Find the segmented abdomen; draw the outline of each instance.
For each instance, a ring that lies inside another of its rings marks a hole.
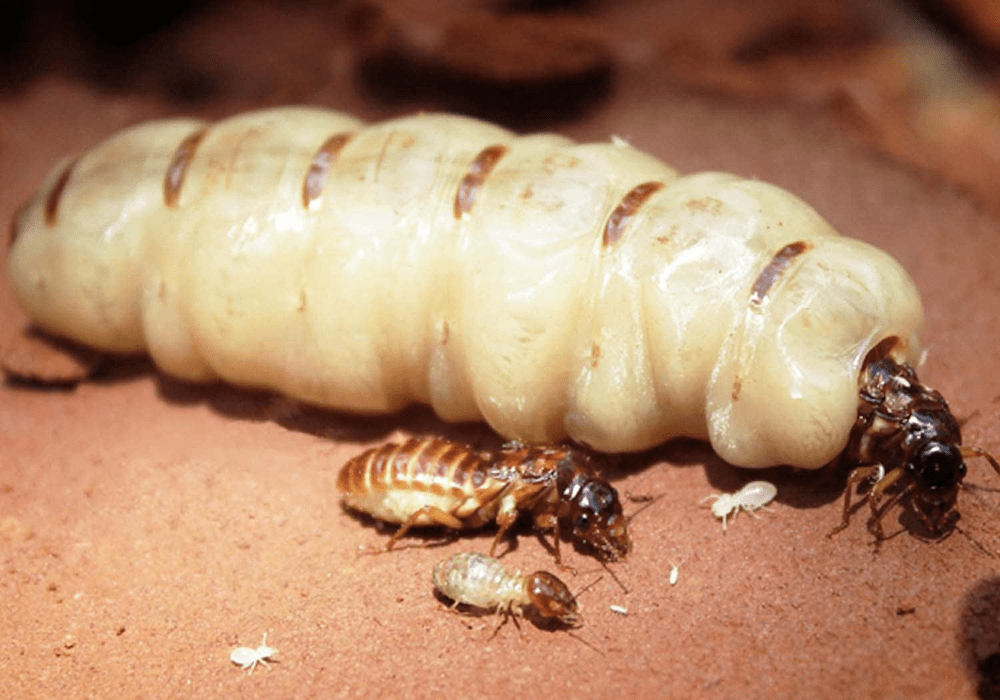
[[[428,403],[445,421],[485,420],[504,437],[534,444],[572,439],[602,452],[638,451],[679,435],[708,438],[720,457],[736,465],[821,467],[845,447],[857,413],[857,380],[868,351],[887,338],[896,338],[893,360],[914,363],[919,356],[922,313],[915,285],[891,257],[859,241],[842,238],[809,206],[777,187],[720,173],[685,175],[622,142],[577,144],[556,135],[519,136],[489,124],[448,115],[421,115],[368,125],[337,113],[293,107],[249,113],[214,124],[170,119],[128,130],[53,173],[17,219],[8,260],[10,282],[34,322],[46,330],[105,349],[147,350],[163,370],[188,380],[217,380],[269,388],[312,403],[367,413],[393,411],[415,402]]]
[[[499,560],[493,557],[477,553],[458,553],[438,563],[433,571],[432,581],[438,591],[455,602],[489,609],[504,604],[513,603],[525,605],[530,602],[524,590],[523,577],[516,571],[510,575]]]
[[[490,463],[485,455],[461,444],[433,437],[408,440],[401,444],[389,444],[366,451],[345,463],[339,474],[337,484],[347,506],[388,522],[401,523],[423,506],[434,506],[465,520],[507,484],[492,478],[489,471]],[[414,524],[425,525],[430,521],[421,519]],[[478,519],[467,526],[482,525]]]

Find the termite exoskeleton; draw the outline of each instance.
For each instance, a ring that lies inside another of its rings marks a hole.
[[[882,522],[889,508],[907,496],[918,519],[934,534],[942,532],[949,520],[953,522],[958,491],[967,471],[964,458],[975,456],[984,457],[1000,475],[1000,465],[992,454],[979,447],[962,446],[960,428],[947,403],[940,393],[919,382],[915,370],[908,364],[899,364],[889,356],[879,357],[880,348],[876,347],[859,380],[860,403],[856,424],[842,458],[851,464],[860,465],[850,473],[845,494],[842,522],[830,532],[831,536],[847,527],[850,516],[851,493],[860,482],[874,478],[874,484],[866,495],[871,509],[868,527],[878,540],[884,537]]]
[[[517,444],[505,446],[495,453],[475,450],[467,446],[433,436],[371,449],[347,461],[338,476],[338,488],[344,493],[344,505],[387,522],[402,524],[386,545],[388,551],[413,526],[437,525],[457,530],[480,527],[495,520],[499,528],[490,550],[491,556],[521,512],[531,513],[536,530],[554,533],[553,545],[556,562],[561,565],[558,528],[565,527],[571,539],[591,546],[602,560],[614,561],[625,558],[631,544],[617,491],[595,472],[588,455],[578,449],[562,446],[528,446]]]
[[[434,586],[440,593],[453,601],[455,605],[462,604],[493,610],[512,617],[514,605],[521,606],[522,610],[544,620],[555,620],[562,624],[575,627],[580,625],[580,605],[564,582],[552,573],[540,571],[523,575],[517,570],[510,572],[494,557],[476,553],[458,553],[440,562],[433,569],[432,579]]]

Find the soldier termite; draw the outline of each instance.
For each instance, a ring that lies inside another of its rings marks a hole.
[[[866,480],[875,481],[866,495],[871,511],[868,527],[879,541],[885,536],[882,521],[890,508],[903,498],[908,498],[914,513],[931,534],[939,534],[954,519],[958,491],[967,471],[963,458],[982,457],[1000,474],[1000,465],[992,454],[979,447],[961,445],[960,427],[940,393],[920,383],[911,365],[898,363],[890,357],[879,357],[877,347],[860,380],[860,404],[856,424],[842,458],[850,464],[859,465],[850,474],[845,492],[842,522],[828,534],[832,536],[848,526],[851,512],[851,494],[858,484]]]
[[[440,562],[433,569],[432,581],[436,589],[456,605],[463,604],[499,612],[508,616],[512,615],[514,606],[521,606],[522,610],[544,620],[554,620],[564,625],[576,627],[581,625],[580,608],[576,598],[562,580],[548,572],[540,570],[523,576],[518,570],[511,572],[495,557],[474,553],[458,553]]]
[[[412,526],[438,525],[455,530],[480,527],[495,520],[499,528],[490,550],[491,556],[521,512],[530,513],[538,532],[553,532],[553,548],[557,564],[561,565],[559,529],[564,529],[571,539],[593,548],[600,559],[610,561],[623,560],[631,546],[617,491],[596,473],[587,454],[573,447],[508,445],[493,454],[433,436],[370,449],[344,463],[337,482],[346,506],[387,522],[402,524],[385,546],[389,551]]]

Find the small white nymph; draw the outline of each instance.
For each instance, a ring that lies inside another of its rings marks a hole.
[[[727,528],[727,518],[731,513],[734,517],[741,510],[756,516],[755,511],[762,509],[776,497],[777,489],[774,484],[764,481],[754,481],[747,484],[737,492],[730,494],[713,494],[702,500],[702,504],[711,499],[715,499],[711,506],[712,514],[716,517],[722,519],[724,532]]]
[[[261,645],[255,649],[248,647],[239,647],[233,650],[230,655],[230,660],[235,664],[239,665],[243,669],[249,669],[250,675],[258,663],[268,666],[265,659],[270,658],[277,653],[277,650],[266,645],[266,631],[262,639]]]

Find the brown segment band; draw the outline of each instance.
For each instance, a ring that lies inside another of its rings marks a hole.
[[[59,203],[73,171],[78,161],[74,158],[64,169],[50,190],[46,198],[44,208],[44,219],[47,226],[52,226],[56,225],[58,218],[58,211]]]
[[[651,196],[665,186],[663,182],[657,181],[649,181],[636,186],[626,194],[622,200],[609,217],[604,230],[602,242],[602,246],[610,246],[616,244],[622,237],[630,219],[647,200]]]
[[[497,163],[509,150],[507,146],[496,144],[482,150],[471,163],[465,175],[459,184],[454,201],[454,215],[457,220],[471,210],[477,198],[479,190]]]
[[[798,241],[786,245],[777,252],[768,264],[757,277],[752,288],[750,303],[756,306],[762,303],[775,283],[788,268],[793,260],[809,248],[808,244],[802,241]]]
[[[19,206],[10,222],[8,239],[7,244],[7,250],[10,251],[13,247],[22,227],[21,221],[32,200],[28,199]]]
[[[177,148],[164,177],[164,201],[167,206],[172,207],[176,206],[187,170],[198,146],[207,131],[207,127],[194,132],[184,139]]]
[[[26,203],[23,203],[15,213],[10,222],[8,229],[7,250],[11,251],[20,231],[20,222]]]
[[[355,135],[351,132],[344,132],[329,137],[322,145],[315,155],[311,163],[303,182],[302,197],[303,206],[308,208],[312,202],[321,195],[327,181],[330,168],[337,158],[341,150]]]

